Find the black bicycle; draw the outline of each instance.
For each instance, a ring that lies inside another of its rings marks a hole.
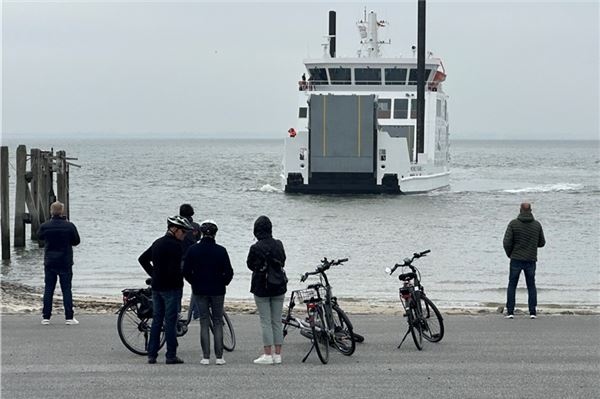
[[[150,286],[151,279],[146,280],[147,288],[123,289],[123,306],[118,310],[117,327],[118,334],[125,347],[135,354],[142,355],[147,355],[147,348],[149,340],[152,321],[153,306],[152,305],[152,290]],[[223,314],[223,348],[228,351],[233,351],[236,344],[236,340],[233,326],[225,311]],[[187,318],[178,320],[177,327],[177,336],[182,338],[188,331],[188,327],[194,316],[194,306],[191,297],[187,313]],[[159,349],[165,344],[165,338],[164,331],[161,331]],[[211,320],[210,330],[213,331],[212,318]]]
[[[414,342],[418,350],[423,350],[422,339],[432,342],[438,342],[443,338],[444,332],[444,328],[443,319],[440,312],[430,299],[426,296],[424,288],[421,283],[421,272],[411,263],[416,259],[426,256],[431,250],[427,250],[419,253],[414,253],[412,258],[405,258],[402,264],[395,264],[392,269],[386,267],[386,272],[391,275],[398,267],[406,267],[410,268],[411,272],[401,274],[398,279],[403,282],[399,290],[400,298],[408,323],[408,330],[398,346],[399,349],[410,332]]]
[[[308,285],[307,289],[292,291],[286,315],[282,317],[284,338],[288,334],[288,327],[300,328],[300,334],[312,341],[312,346],[302,360],[304,363],[314,348],[319,358],[324,365],[328,362],[330,345],[348,357],[354,353],[356,342],[364,342],[364,337],[353,332],[353,327],[347,315],[340,307],[336,298],[332,294],[332,288],[327,277],[326,272],[331,266],[340,265],[348,260],[347,258],[329,261],[325,257],[315,271],[304,273],[301,278],[302,283],[311,275],[319,275],[320,283]],[[297,301],[306,304],[307,316],[305,318],[294,316],[293,311]]]

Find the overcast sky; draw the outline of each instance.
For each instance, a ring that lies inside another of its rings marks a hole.
[[[329,9],[337,10],[338,55],[355,56],[359,38],[355,23],[362,16],[364,6],[377,12],[380,19],[389,20],[389,26],[380,31],[380,39],[392,39],[392,44],[383,48],[386,55],[410,54],[410,46],[416,43],[416,0],[387,2],[204,2],[92,1],[50,2],[16,2],[4,0],[2,7],[2,131],[4,138],[26,135],[126,136],[143,134],[215,136],[283,137],[297,116],[297,81],[304,70],[302,60],[308,56],[321,57]],[[448,74],[445,89],[450,96],[449,111],[452,138],[535,139],[599,139],[599,1],[477,1],[427,1],[427,48],[442,58]]]

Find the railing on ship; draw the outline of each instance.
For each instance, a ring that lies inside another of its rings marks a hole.
[[[375,86],[387,90],[398,90],[398,89],[412,86],[416,86],[416,82],[414,83],[409,81],[407,85],[405,82],[399,83],[390,83],[382,84],[382,80],[372,81],[358,81],[353,84],[347,81],[332,81],[331,83],[327,80],[300,80],[298,83],[299,91],[318,91],[319,87],[326,86],[330,89],[330,86],[341,86],[339,87],[351,86],[358,88],[364,86]],[[428,91],[439,91],[442,87],[442,82],[430,81],[432,82],[427,82],[426,89]]]

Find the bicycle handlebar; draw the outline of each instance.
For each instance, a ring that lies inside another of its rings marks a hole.
[[[410,267],[414,272],[414,266],[412,266],[412,264],[413,260],[425,256],[432,251],[429,249],[427,250],[413,253],[413,254],[412,258],[405,258],[402,264],[395,264],[394,266],[389,273],[391,275],[393,274],[395,270],[399,267]]]
[[[349,260],[347,259],[349,258],[342,258],[337,260],[333,260],[329,261],[326,257],[321,260],[321,265],[317,266],[316,270],[312,272],[305,272],[301,277],[301,282],[305,282],[309,275],[314,275],[323,273],[327,270],[332,266],[340,265]]]

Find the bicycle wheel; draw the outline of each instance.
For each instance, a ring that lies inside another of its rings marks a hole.
[[[228,315],[224,311],[223,316],[223,346],[226,351],[231,352],[233,351],[236,345],[236,339],[234,331],[233,326]]]
[[[140,303],[135,301],[131,301],[121,308],[118,315],[117,324],[117,330],[120,338],[125,347],[135,354],[144,355],[148,355],[148,344],[150,336],[150,331],[152,323],[152,317],[146,318],[139,318],[138,313]],[[159,350],[165,343],[165,338],[164,331],[161,331]]]
[[[411,334],[414,342],[418,350],[422,350],[423,347],[422,342],[423,333],[422,335],[422,318],[419,312],[414,301],[415,300],[411,300],[411,304],[409,309],[407,313],[407,317]]]
[[[430,342],[439,342],[443,338],[444,332],[444,326],[441,314],[437,308],[430,299],[421,294],[420,298],[421,306],[421,310],[423,318],[423,338]]]
[[[234,350],[236,343],[235,332],[234,334],[233,326],[227,314],[224,311],[222,320],[223,326],[223,347],[226,351],[230,352]],[[212,320],[212,311],[211,316],[209,320],[210,324],[210,330],[214,335],[214,326]]]
[[[334,345],[343,355],[349,356],[353,354],[355,350],[355,339],[351,322],[343,310],[336,305],[332,306],[332,317],[334,324]]]
[[[323,310],[319,305],[316,310],[314,315],[310,319],[310,325],[313,337],[312,341],[315,348],[318,356],[322,363],[325,364],[328,362],[329,352],[329,341],[328,334],[325,327],[327,325],[324,323]]]

